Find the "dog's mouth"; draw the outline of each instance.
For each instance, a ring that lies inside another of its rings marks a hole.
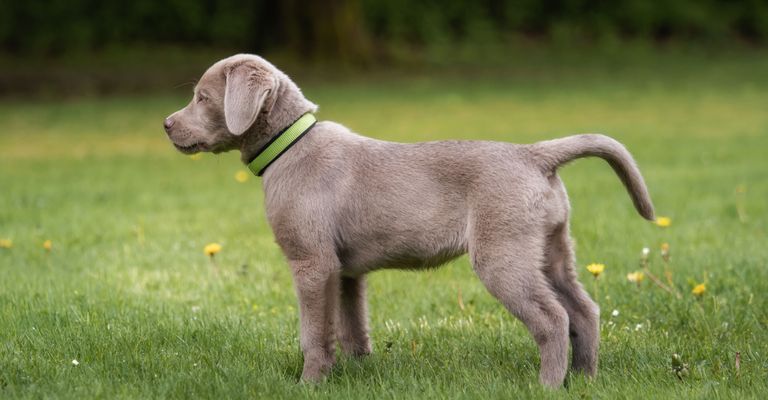
[[[178,144],[174,142],[174,146],[181,152],[185,154],[193,154],[205,150],[205,146],[204,143],[195,143],[190,145],[186,145],[186,146]]]

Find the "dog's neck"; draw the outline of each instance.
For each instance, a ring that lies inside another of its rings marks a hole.
[[[240,147],[242,163],[248,165],[272,138],[288,127],[306,113],[316,111],[317,106],[305,99],[303,95],[292,82],[288,81],[281,85],[277,95],[278,97],[274,106],[271,111],[260,114],[252,127],[243,136]]]

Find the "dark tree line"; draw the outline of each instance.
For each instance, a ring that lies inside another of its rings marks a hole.
[[[433,44],[459,41],[480,42],[496,41],[502,43],[515,35],[531,37],[545,41],[571,35],[587,40],[609,37],[660,40],[671,38],[695,41],[744,40],[763,45],[768,39],[768,1],[764,0],[485,0],[322,0],[318,1],[274,0],[237,1],[233,0],[138,0],[117,2],[92,0],[0,0],[0,46],[5,53],[57,54],[75,50],[97,50],[111,47],[168,44],[187,46],[222,46],[259,52],[282,51],[309,56],[354,61],[386,56],[386,47],[393,45],[426,46]]]

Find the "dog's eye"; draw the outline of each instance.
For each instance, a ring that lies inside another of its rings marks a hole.
[[[197,101],[197,103],[201,103],[202,102],[207,101],[207,97],[206,97],[202,95],[198,94]]]

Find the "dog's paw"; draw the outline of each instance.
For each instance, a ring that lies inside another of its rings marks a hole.
[[[324,357],[320,360],[311,360],[305,359],[301,380],[302,383],[318,384],[323,382],[330,373],[335,363],[335,355],[332,357]]]
[[[331,368],[327,368],[327,372],[325,368],[322,370],[308,369],[305,367],[300,379],[300,383],[305,384],[315,385],[323,383],[327,378]]]
[[[364,357],[368,355],[372,354],[372,347],[369,341],[360,342],[356,341],[341,341],[341,348],[343,353],[349,356],[358,357]]]

